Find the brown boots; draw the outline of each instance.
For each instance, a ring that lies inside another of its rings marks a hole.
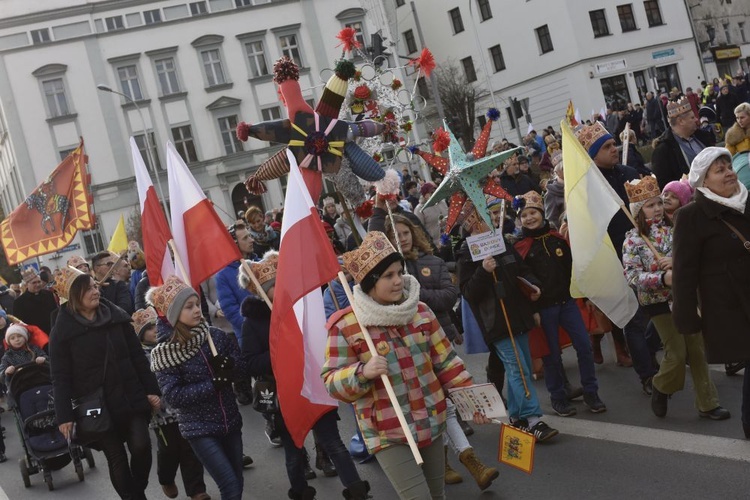
[[[603,357],[601,348],[601,344],[604,334],[592,334],[591,337],[591,341],[593,353],[593,359],[595,364],[603,364]]]
[[[476,455],[473,448],[468,448],[459,454],[459,460],[469,471],[481,490],[487,489],[495,479],[500,475],[496,468],[485,466]]]
[[[445,456],[445,475],[444,480],[445,484],[457,484],[463,482],[462,476],[451,467],[448,461],[448,446],[444,446]]]
[[[621,334],[618,336],[613,333],[613,343],[614,343],[618,366],[627,367],[632,367],[632,360],[628,353],[624,338]],[[604,334],[591,335],[591,343],[592,345],[594,364],[602,364],[604,360],[602,355],[601,344]]]

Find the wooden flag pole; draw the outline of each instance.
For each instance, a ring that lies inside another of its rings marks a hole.
[[[384,385],[387,393],[416,462],[419,466],[423,464],[423,460],[413,436],[409,428],[402,410],[395,394],[390,380],[386,374],[382,374],[380,378]],[[367,344],[369,350],[373,355],[377,355],[378,353],[367,328],[365,329],[357,317],[357,322]],[[345,276],[343,272],[339,271],[338,276],[349,301],[352,305],[354,302],[353,295]]]
[[[625,136],[622,142],[622,164],[627,166],[628,152],[629,154],[628,148],[629,150],[630,136],[629,134],[630,130],[630,123],[626,123],[626,125],[623,132]]]
[[[261,286],[257,278],[245,260],[241,258],[241,263],[242,269],[252,282],[261,297],[265,302],[271,311],[273,306],[268,296]]]
[[[500,298],[498,298],[506,324],[514,353],[521,377],[526,399],[530,399],[531,395],[526,380],[518,351],[505,305],[504,300]],[[498,283],[498,279],[494,270],[492,273],[495,284]]]
[[[104,277],[97,283],[101,286],[110,286],[106,282],[112,275],[119,262],[121,262],[127,254],[127,251],[123,251],[120,255],[118,259],[108,270]]]
[[[173,239],[169,239],[168,244],[172,251],[174,258],[176,264],[183,276],[183,277],[187,278],[188,274],[176,248],[175,243]],[[218,352],[216,348],[209,330],[207,334],[207,338],[211,352],[213,356],[218,356]],[[187,283],[188,286],[193,286],[189,283]]]

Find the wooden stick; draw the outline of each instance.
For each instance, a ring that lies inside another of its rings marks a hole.
[[[250,279],[253,283],[259,294],[271,311],[272,309],[272,303],[266,293],[261,286],[257,278],[245,260],[241,258],[241,265],[244,272],[248,275]]]
[[[628,148],[630,140],[629,131],[630,133],[630,123],[626,123],[624,131],[625,137],[622,142],[622,164],[627,165],[628,152]]]
[[[119,262],[121,262],[127,254],[127,251],[124,251],[119,257],[117,261],[108,269],[108,271],[102,279],[102,280],[98,282],[100,286],[110,286],[106,282],[112,275]]]
[[[382,374],[380,378],[383,383],[400,424],[416,462],[419,465],[423,464],[423,460],[413,436],[409,428],[392,386],[390,380],[386,374]],[[367,328],[364,328],[357,317],[357,322],[362,332],[368,347],[371,354],[377,355],[378,353]],[[353,305],[354,299],[345,276],[343,272],[339,271],[338,276],[349,301]]]
[[[344,197],[340,192],[335,192],[342,207],[346,218],[351,229],[355,242],[357,246],[361,245],[362,239],[358,232],[348,206],[347,201]],[[345,241],[341,243],[343,243],[346,248],[346,241]]]
[[[653,253],[657,260],[663,258],[653,245],[646,235],[642,234],[639,229],[636,221],[633,217],[628,208],[622,203],[620,206],[621,209],[626,215],[637,230],[639,234],[642,238],[647,246]]]
[[[175,243],[173,239],[169,239],[168,244],[172,250],[174,257],[175,262],[180,271],[185,279],[187,279],[188,275],[179,255],[176,248]],[[207,338],[211,352],[213,356],[217,356],[218,352],[216,348],[209,330],[207,334]],[[186,285],[192,286],[191,282]]]
[[[514,353],[521,377],[523,386],[525,391],[525,398],[530,400],[530,392],[523,372],[523,368],[515,341],[507,312],[503,298],[499,298],[499,300],[506,324]],[[493,271],[493,278],[495,283],[499,283],[495,271]]]

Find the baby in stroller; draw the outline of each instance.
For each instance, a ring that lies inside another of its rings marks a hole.
[[[39,364],[43,364],[48,358],[47,354],[37,346],[29,343],[29,332],[25,327],[19,324],[13,324],[7,328],[5,335],[5,340],[8,345],[8,349],[3,356],[0,362],[0,382],[7,384],[10,378],[15,372],[17,366],[33,362]]]

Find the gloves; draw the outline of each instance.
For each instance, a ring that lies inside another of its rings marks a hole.
[[[228,356],[218,355],[209,358],[209,363],[214,371],[215,372],[227,371],[231,371],[234,366],[234,362],[232,358]]]
[[[231,370],[224,372],[217,372],[211,380],[212,383],[217,390],[221,390],[232,386],[232,380],[233,376]]]
[[[221,390],[225,388],[231,387],[234,376],[233,372],[234,364],[233,359],[227,356],[217,355],[209,359],[209,363],[214,373],[214,375],[211,380],[213,385],[217,390]]]

